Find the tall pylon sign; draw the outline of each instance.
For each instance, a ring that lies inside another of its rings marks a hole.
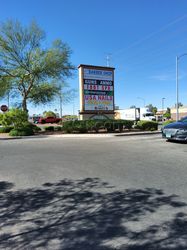
[[[80,110],[79,114],[81,120],[90,119],[105,119],[114,117],[114,72],[115,68],[109,67],[86,65],[82,64],[78,66],[79,72],[79,78],[80,100]]]

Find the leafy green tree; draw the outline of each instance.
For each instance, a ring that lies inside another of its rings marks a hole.
[[[170,108],[167,108],[167,112],[166,110],[165,114],[163,114],[164,117],[168,119],[172,118],[171,117],[171,113]]]
[[[78,116],[76,115],[64,115],[62,118],[66,120],[78,120]]]
[[[2,125],[6,127],[11,126],[15,127],[13,128],[17,128],[24,127],[27,123],[28,125],[28,116],[27,112],[19,109],[12,109],[0,115],[0,121]]]
[[[8,94],[9,91],[11,86],[10,85],[7,77],[7,79],[1,79],[1,75],[0,77],[0,97],[4,97],[7,93]]]
[[[56,114],[52,111],[45,111],[44,113],[43,111],[43,116],[46,117],[56,117]]]
[[[149,110],[155,114],[156,114],[157,110],[157,107],[156,107],[151,104],[150,104],[145,107],[149,108]]]
[[[53,100],[59,93],[59,86],[55,82],[71,76],[73,71],[75,68],[70,62],[71,51],[68,45],[60,40],[53,41],[51,48],[45,48],[41,45],[45,38],[45,33],[34,21],[27,27],[22,26],[18,21],[8,21],[1,24],[0,29],[0,96],[3,96],[10,89],[22,97],[22,109],[27,112],[27,102],[29,101],[35,104],[44,104]]]

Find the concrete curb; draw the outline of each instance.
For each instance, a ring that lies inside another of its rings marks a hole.
[[[145,132],[131,132],[118,134],[114,135],[116,136],[126,136],[141,135],[148,135],[161,134],[161,131],[145,131],[147,132],[143,131]]]
[[[7,140],[24,139],[32,139],[37,138],[35,139],[42,138],[52,138],[50,137],[57,138],[67,138],[84,137],[91,137],[89,138],[98,137],[106,137],[123,136],[132,136],[150,135],[161,134],[161,131],[152,131],[154,132],[149,131],[143,132],[132,132],[120,133],[116,133],[96,134],[65,134],[47,135],[39,135],[29,136],[25,136],[9,137],[11,136],[0,137],[0,140]]]

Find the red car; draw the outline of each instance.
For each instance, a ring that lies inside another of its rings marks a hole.
[[[38,123],[42,124],[47,123],[57,123],[61,121],[61,118],[51,117],[46,117],[44,118],[40,118],[38,122]]]

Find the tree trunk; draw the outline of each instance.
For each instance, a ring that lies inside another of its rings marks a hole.
[[[27,107],[27,100],[26,96],[24,97],[23,98],[22,103],[22,107],[23,111],[24,111],[28,112]]]

